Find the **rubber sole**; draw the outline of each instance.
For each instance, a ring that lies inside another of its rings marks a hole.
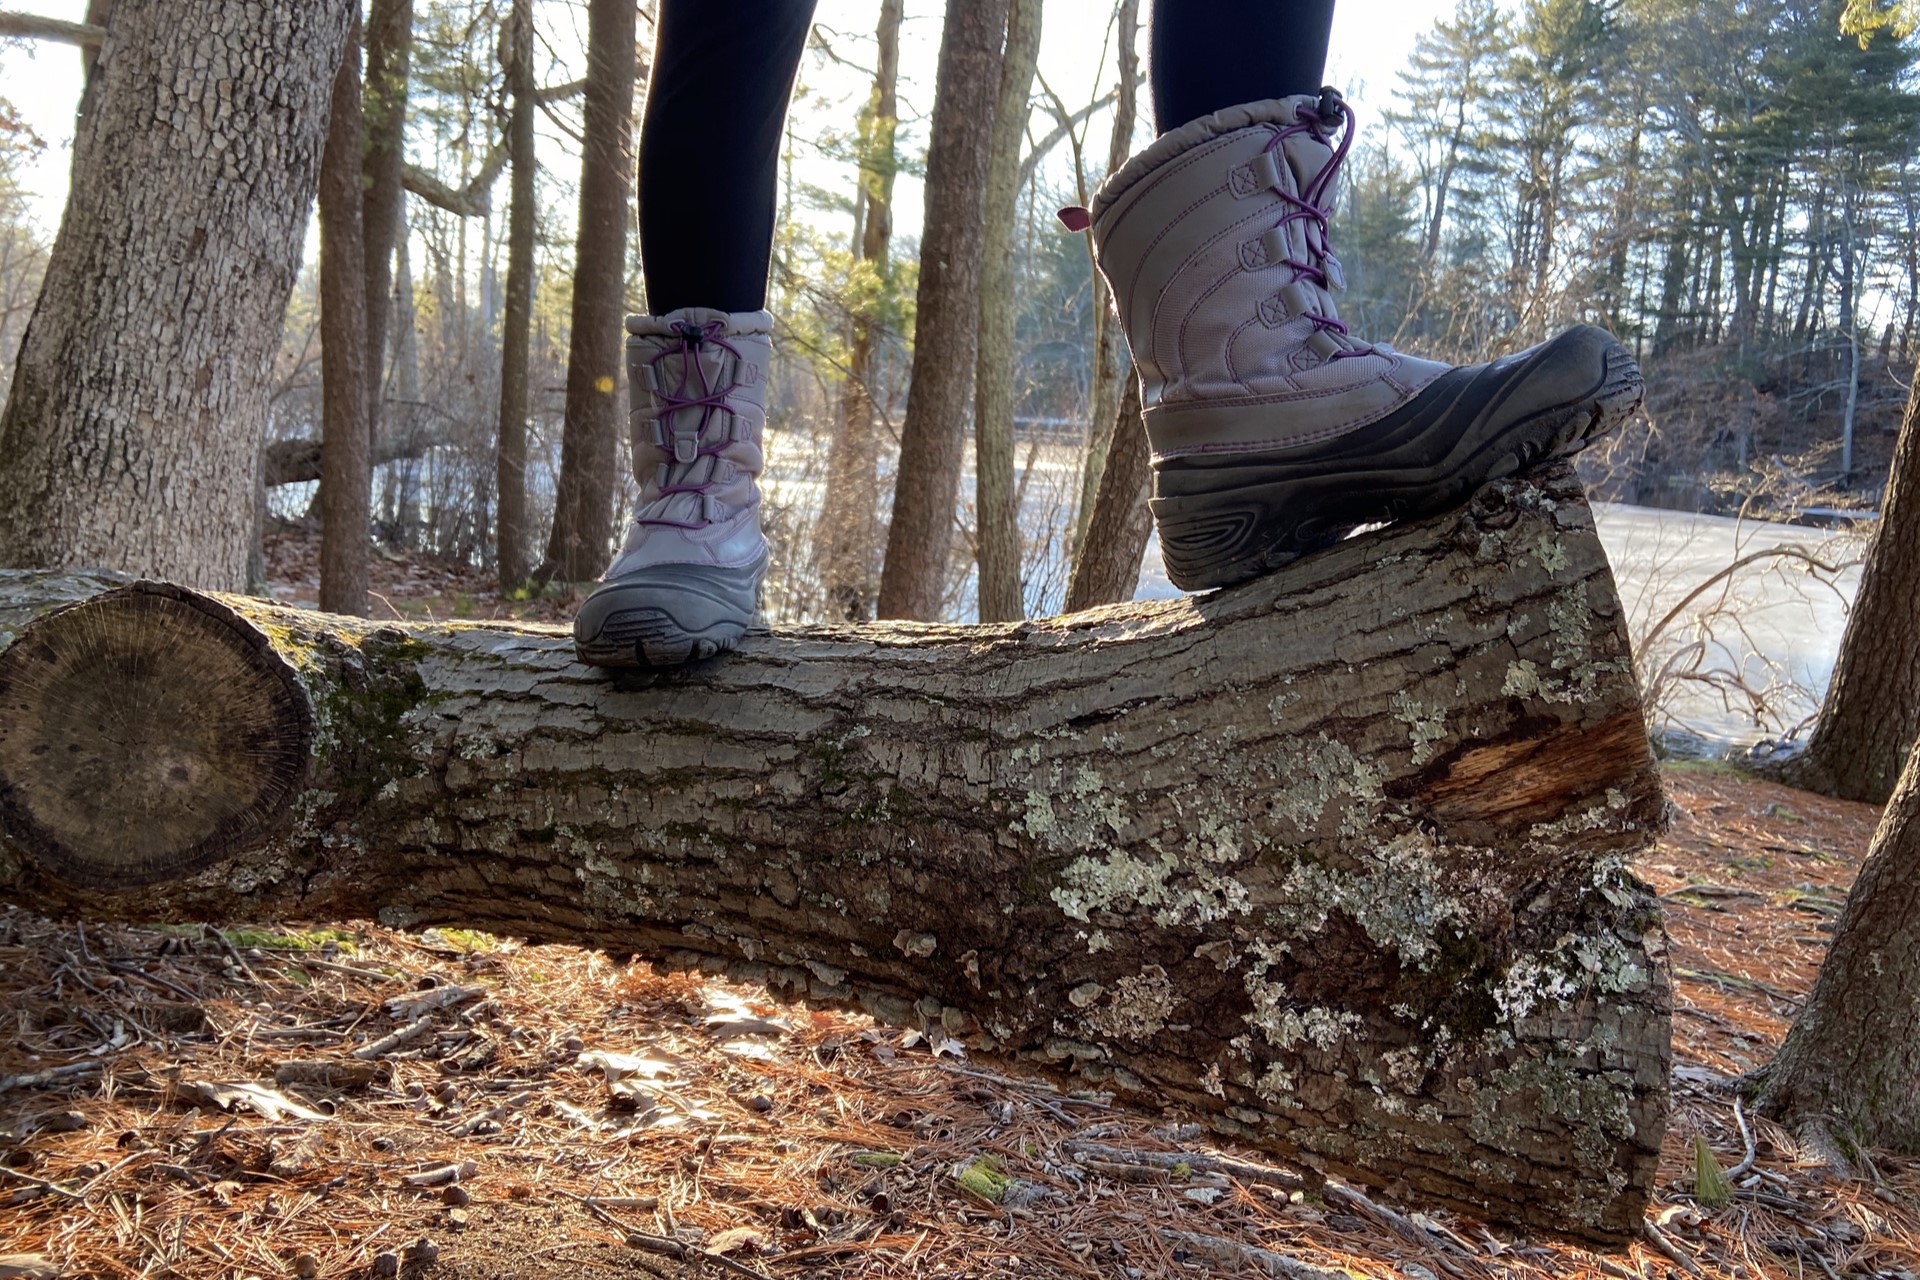
[[[1185,591],[1234,586],[1334,544],[1358,527],[1431,516],[1461,505],[1481,486],[1551,458],[1575,454],[1622,424],[1641,404],[1644,383],[1631,353],[1609,337],[1580,359],[1589,372],[1576,380],[1578,392],[1527,414],[1502,413],[1502,407],[1528,398],[1528,378],[1567,379],[1567,370],[1554,368],[1554,342],[1532,354],[1449,374],[1385,420],[1313,448],[1171,459],[1156,468],[1153,508],[1169,579]]]
[[[658,566],[600,586],[584,603],[574,622],[575,654],[583,664],[605,668],[668,668],[715,657],[736,648],[752,624],[765,559],[746,569],[722,570],[680,565]]]

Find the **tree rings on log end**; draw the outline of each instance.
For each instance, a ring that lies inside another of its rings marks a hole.
[[[139,583],[44,616],[0,655],[0,831],[50,875],[74,883],[115,890],[176,879],[258,844],[280,822],[306,776],[313,735],[307,696],[265,636],[229,609],[206,597],[164,584]]]

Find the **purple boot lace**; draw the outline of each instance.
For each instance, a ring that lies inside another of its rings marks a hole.
[[[698,354],[702,344],[709,342],[741,359],[741,352],[723,337],[724,322],[717,320],[698,326],[680,320],[672,326],[679,343],[665,348],[648,363],[655,373],[656,395],[660,404],[657,442],[671,457],[658,500],[634,518],[636,524],[695,530],[707,528],[716,520],[716,504],[709,491],[718,476],[718,466],[709,469],[708,478],[695,484],[686,481],[700,458],[718,459],[732,441],[731,425],[717,441],[708,441],[708,427],[717,409],[726,414],[729,425],[736,411],[726,398],[730,387],[715,388]],[[696,494],[700,501],[700,519],[691,521],[644,513],[648,509],[668,510],[672,495]],[[682,410],[701,410],[697,427],[687,432],[675,425]],[[678,355],[680,363],[677,385],[668,391],[664,363]]]
[[[1305,223],[1303,236],[1313,260],[1305,261],[1289,256],[1281,261],[1295,272],[1289,284],[1310,277],[1321,289],[1330,291],[1332,284],[1323,262],[1332,255],[1328,232],[1331,211],[1323,203],[1349,151],[1354,135],[1353,110],[1335,90],[1325,89],[1317,107],[1300,108],[1295,123],[1279,131],[1265,148],[1269,154],[1280,150],[1288,137],[1308,132],[1317,140],[1327,144],[1331,128],[1343,120],[1346,126],[1331,158],[1297,196],[1276,182],[1270,189],[1292,206],[1273,228],[1283,232],[1293,222]],[[1309,310],[1300,314],[1320,331],[1331,331],[1355,343],[1344,321]],[[1373,346],[1361,344],[1334,352],[1330,358],[1336,360],[1375,354]]]

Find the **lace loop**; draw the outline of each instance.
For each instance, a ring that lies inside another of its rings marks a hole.
[[[634,517],[635,524],[694,530],[706,528],[722,517],[719,503],[709,489],[722,479],[723,469],[718,462],[725,449],[738,438],[736,407],[727,399],[733,384],[724,382],[718,388],[700,357],[702,347],[709,343],[733,356],[737,368],[745,360],[739,349],[723,337],[725,321],[713,320],[698,325],[681,319],[670,326],[676,342],[665,347],[647,363],[646,381],[657,402],[656,438],[669,455],[656,500]],[[690,521],[666,514],[679,494],[697,497],[698,518]],[[725,416],[728,428],[715,440],[709,441],[709,427],[717,411]],[[695,480],[692,473],[702,459],[716,459],[704,479]],[[677,380],[670,383],[667,365],[678,357]],[[682,416],[698,410],[697,422],[689,423]]]
[[[1330,245],[1328,196],[1355,137],[1353,109],[1335,89],[1323,88],[1318,104],[1297,109],[1296,122],[1277,132],[1262,154],[1273,157],[1276,179],[1269,188],[1291,207],[1267,233],[1268,240],[1286,245],[1291,225],[1301,224],[1303,240],[1310,256],[1307,260],[1270,254],[1294,272],[1291,283],[1309,279],[1322,290],[1330,291],[1339,270]],[[1303,134],[1334,148],[1330,158],[1296,196],[1280,178],[1285,139]],[[1315,335],[1335,334],[1352,343],[1347,325],[1335,317],[1308,310],[1297,313],[1315,326]],[[1341,359],[1376,354],[1372,345],[1341,345],[1328,359]],[[1337,146],[1331,142],[1332,129],[1343,127]]]

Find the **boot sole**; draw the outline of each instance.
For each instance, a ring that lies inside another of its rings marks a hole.
[[[1601,374],[1588,390],[1562,403],[1507,423],[1474,423],[1463,437],[1444,442],[1442,457],[1409,463],[1421,440],[1403,441],[1369,457],[1367,429],[1332,442],[1319,457],[1244,456],[1194,465],[1176,459],[1155,481],[1158,492],[1182,486],[1201,490],[1186,496],[1156,496],[1152,505],[1170,580],[1182,590],[1197,591],[1236,585],[1334,544],[1358,527],[1432,516],[1459,506],[1484,484],[1516,473],[1549,458],[1572,456],[1618,427],[1640,407],[1644,385],[1633,355],[1615,341],[1604,349]]]
[[[690,566],[674,566],[603,585],[583,605],[574,623],[576,657],[583,665],[618,669],[674,667],[715,657],[736,648],[751,625],[755,592],[765,561],[750,571],[749,588],[743,593],[736,584],[701,582],[699,571]]]

